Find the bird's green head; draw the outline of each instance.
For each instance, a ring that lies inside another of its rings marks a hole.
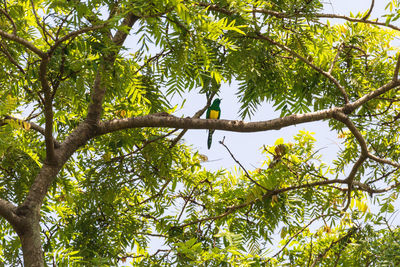
[[[211,106],[215,107],[219,107],[221,100],[222,99],[217,98],[215,99],[214,100]]]

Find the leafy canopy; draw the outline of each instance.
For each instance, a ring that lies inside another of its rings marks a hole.
[[[23,201],[46,160],[46,144],[42,133],[49,117],[46,101],[51,98],[53,135],[59,143],[65,141],[87,116],[97,83],[106,88],[102,107],[101,120],[124,119],[162,112],[173,114],[176,108],[169,101],[169,96],[195,90],[209,100],[218,93],[221,83],[238,82],[237,96],[241,104],[240,115],[248,119],[264,102],[270,102],[283,117],[292,114],[308,114],[360,102],[350,112],[324,118],[343,141],[342,148],[334,162],[329,165],[321,160],[321,152],[316,150],[312,132],[300,131],[291,144],[279,138],[274,144],[261,144],[266,161],[256,170],[208,171],[200,164],[207,159],[177,139],[174,130],[163,128],[133,128],[97,136],[86,143],[67,161],[50,187],[41,209],[42,242],[46,263],[59,265],[88,264],[125,264],[128,260],[139,266],[165,265],[196,266],[203,264],[208,266],[327,265],[359,266],[366,264],[399,264],[399,228],[391,224],[390,216],[396,212],[394,204],[398,196],[399,156],[399,84],[393,84],[399,50],[393,43],[400,31],[395,25],[399,21],[400,11],[397,1],[388,2],[384,23],[370,19],[367,12],[342,17],[322,13],[322,1],[275,0],[271,1],[156,1],[76,1],[13,0],[2,2],[0,12],[0,59],[3,68],[0,78],[0,197],[17,205]],[[19,240],[10,224],[0,219],[0,262],[16,265],[22,262]],[[121,44],[114,33],[129,33],[132,38]],[[154,238],[164,245],[157,250],[148,247]],[[41,51],[47,51],[49,58],[44,71]],[[136,21],[131,29],[125,19],[132,13]],[[343,19],[341,24],[332,24],[331,18]]]

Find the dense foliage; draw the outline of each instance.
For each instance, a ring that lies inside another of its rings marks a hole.
[[[365,13],[346,15],[324,14],[322,0],[225,1],[159,0],[119,1],[97,0],[82,1],[5,0],[0,5],[0,118],[0,263],[11,265],[43,266],[30,258],[31,253],[43,258],[44,264],[62,266],[73,265],[208,266],[376,266],[400,264],[400,230],[393,220],[397,211],[394,204],[399,192],[399,82],[400,54],[394,40],[400,37],[400,8],[397,1],[387,1],[385,21],[369,18],[375,2]],[[276,129],[305,122],[328,120],[331,128],[343,142],[335,161],[330,165],[323,162],[311,132],[300,131],[289,144],[281,138],[270,144],[262,144],[265,161],[260,168],[248,170],[239,165],[238,172],[208,171],[200,165],[206,158],[189,148],[181,139],[186,130],[195,127],[206,129],[212,125],[199,119],[220,89],[221,84],[237,81],[239,86],[236,92],[241,104],[241,116],[246,119],[256,112],[259,106],[269,101],[282,116],[274,120],[249,124],[226,121],[211,122],[215,128],[236,131],[255,131]],[[171,95],[193,91],[199,92],[205,107],[192,117],[181,121],[173,115],[176,108],[169,100]],[[27,233],[35,233],[40,230],[41,243],[37,252],[28,251]],[[161,244],[152,249],[150,241]]]

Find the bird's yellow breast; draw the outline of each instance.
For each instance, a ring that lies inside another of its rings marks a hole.
[[[210,119],[218,119],[219,113],[219,111],[211,110],[210,113]]]

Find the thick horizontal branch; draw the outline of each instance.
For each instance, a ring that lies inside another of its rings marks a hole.
[[[332,108],[325,110],[303,114],[295,114],[281,118],[264,121],[254,122],[247,122],[235,120],[217,120],[188,118],[180,118],[170,115],[151,114],[144,116],[121,119],[116,119],[108,121],[104,121],[99,123],[96,135],[100,135],[124,129],[144,127],[162,127],[188,129],[212,129],[239,132],[254,132],[272,130],[278,130],[284,127],[303,123],[316,121],[333,118],[334,114],[342,112],[342,108]]]

